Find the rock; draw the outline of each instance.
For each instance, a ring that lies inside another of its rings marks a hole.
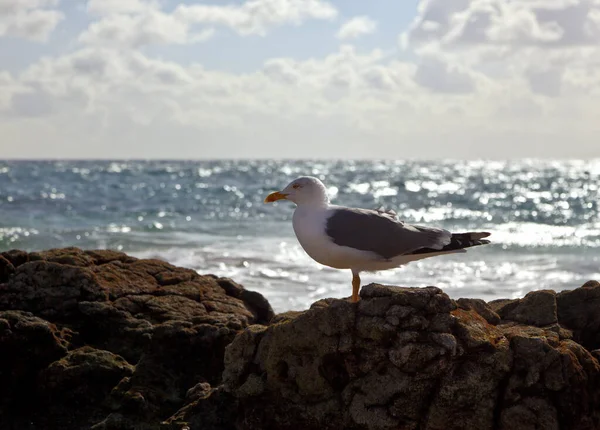
[[[222,388],[212,388],[208,385],[208,389],[203,390],[201,394],[164,422],[161,428],[163,430],[180,430],[186,427],[193,430],[197,429],[208,430],[236,430],[235,421],[237,414],[237,400]]]
[[[243,331],[226,349],[222,388],[238,401],[236,428],[248,430],[257,429],[497,429],[515,430],[535,428],[590,429],[600,428],[600,364],[585,348],[561,335],[558,323],[542,328],[511,321],[492,326],[480,313],[497,323],[492,310],[477,301],[458,301],[459,309],[441,290],[434,288],[414,289],[369,285],[362,288],[360,303],[351,303],[345,300],[321,300],[307,311],[274,318],[270,327],[252,326]],[[545,292],[516,303],[510,311],[514,318],[525,319],[525,309],[531,308],[531,320],[540,325],[551,322],[553,294]]]
[[[541,327],[548,325],[557,323],[557,312],[556,293],[551,290],[541,290],[528,293],[524,298],[505,305],[497,309],[497,312],[503,320],[508,320]]]
[[[86,346],[72,351],[63,358],[50,364],[47,368],[41,371],[38,380],[38,390],[42,394],[41,405],[45,412],[46,422],[43,427],[77,428],[88,422],[103,419],[109,411],[102,407],[111,391],[123,378],[131,375],[135,368],[121,357],[108,351],[99,350]],[[65,415],[64,405],[69,405],[71,413]]]
[[[590,282],[579,289],[556,294],[552,291],[532,292],[522,299],[485,302],[474,299],[452,300],[438,288],[403,288],[371,284],[362,288],[360,303],[334,299],[319,300],[306,311],[291,311],[276,316],[265,299],[231,280],[175,267],[159,260],[141,260],[113,251],[86,251],[72,248],[30,253],[14,250],[0,254],[0,427],[10,429],[179,430],[326,429],[481,429],[516,430],[533,429],[590,430],[600,428],[600,356],[599,283]]]
[[[1,253],[2,257],[11,263],[15,268],[28,261],[29,261],[29,255],[27,252],[15,249]]]
[[[519,299],[496,299],[498,300],[493,300],[487,303],[492,310],[498,314],[505,314],[516,307],[519,303]]]
[[[558,319],[561,325],[573,330],[574,339],[590,350],[596,349],[600,348],[600,283],[596,281],[589,281],[581,287],[573,290],[560,292],[557,296],[558,314]]]
[[[500,317],[486,302],[480,299],[461,298],[456,301],[459,307],[465,310],[473,310],[483,317],[489,324],[496,325],[500,323]]]
[[[599,404],[600,365],[597,360],[587,351],[575,342],[568,340],[558,342],[550,337],[538,336],[534,337],[517,331],[506,334],[510,340],[514,358],[513,370],[508,378],[504,394],[504,404],[511,405],[500,413],[501,429],[515,429],[515,419],[525,428],[597,429],[600,425]]]
[[[17,428],[28,425],[33,411],[32,406],[32,398],[36,390],[38,374],[54,361],[66,355],[69,342],[70,334],[69,330],[61,330],[57,326],[24,311],[0,311],[0,382],[0,423],[12,423]]]
[[[0,256],[0,283],[6,282],[9,278],[15,271],[15,268],[11,262],[1,255]]]
[[[74,247],[34,253],[12,251],[2,254],[0,266],[9,272],[0,288],[0,329],[5,333],[0,339],[3,352],[0,359],[5,378],[0,389],[0,405],[17,403],[21,398],[6,390],[15,385],[28,397],[27,410],[13,408],[8,419],[0,414],[0,422],[18,426],[31,423],[41,428],[80,429],[96,425],[107,428],[152,428],[185,406],[187,390],[201,383],[219,384],[225,348],[239,331],[252,324],[265,324],[273,317],[273,311],[265,299],[230,280],[199,275],[195,271],[176,267],[160,260],[141,260],[115,251],[82,251]]]
[[[247,290],[240,285],[228,278],[215,278],[217,282],[225,291],[229,296],[238,298],[244,302],[246,306],[253,314],[256,321],[260,321],[264,323],[268,323],[274,317],[274,313],[268,302],[261,294]]]

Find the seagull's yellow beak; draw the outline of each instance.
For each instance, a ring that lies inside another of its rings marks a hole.
[[[270,194],[265,198],[264,203],[269,203],[274,202],[278,200],[286,199],[287,195],[287,194],[279,192],[275,192]]]

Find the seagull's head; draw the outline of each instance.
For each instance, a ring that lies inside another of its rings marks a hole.
[[[301,177],[296,179],[286,186],[283,190],[269,194],[264,201],[266,203],[270,203],[275,201],[284,199],[289,200],[299,205],[312,205],[321,206],[329,202],[326,189],[323,183],[318,178],[312,177]]]

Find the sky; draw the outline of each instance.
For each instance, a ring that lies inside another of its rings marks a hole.
[[[598,158],[600,149],[600,0],[189,0],[0,0],[0,158],[156,158],[179,159],[228,158],[410,158],[499,159],[533,157],[548,158]]]

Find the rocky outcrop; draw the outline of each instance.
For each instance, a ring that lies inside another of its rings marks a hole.
[[[590,339],[589,329],[595,330],[593,311],[576,319],[562,322],[561,308],[557,303],[595,297],[598,285],[558,295],[547,290],[531,293],[522,299],[489,306],[482,301],[466,300],[453,301],[438,288],[413,289],[370,285],[362,288],[360,303],[354,304],[339,299],[319,302],[307,311],[276,318],[270,327],[254,326],[247,329],[226,349],[223,387],[239,400],[237,428],[248,429],[511,429],[600,429],[600,363],[585,347],[570,338]],[[575,331],[574,336],[568,328],[567,321]]]
[[[538,326],[544,326],[557,323],[557,310],[556,293],[551,290],[541,290],[528,293],[523,299],[509,300],[498,300],[490,303],[491,308],[495,310],[502,319]]]
[[[573,330],[574,335],[574,339],[590,350],[596,350],[600,349],[600,283],[596,281],[589,281],[581,287],[577,289],[569,291],[563,291],[556,296],[558,317],[561,324]]]
[[[594,281],[572,291],[537,290],[520,299],[508,300],[451,299],[438,288],[400,288],[372,284],[362,288],[360,303],[337,299],[320,300],[304,312],[292,311],[274,316],[268,302],[259,294],[247,290],[229,279],[205,276],[155,260],[141,260],[113,251],[84,251],[74,248],[35,253],[13,251],[0,254],[0,429],[119,429],[203,430],[302,429],[467,429],[487,430],[555,429],[591,430],[600,428],[600,284]]]
[[[184,406],[188,390],[200,383],[216,384],[220,381],[225,348],[239,331],[252,324],[267,324],[274,314],[267,301],[257,293],[247,291],[229,279],[206,276],[156,260],[140,260],[121,253],[109,251],[87,251],[72,248],[36,253],[9,251],[0,256],[0,347],[0,421],[2,428],[39,429],[122,428],[159,428],[160,422]]]

